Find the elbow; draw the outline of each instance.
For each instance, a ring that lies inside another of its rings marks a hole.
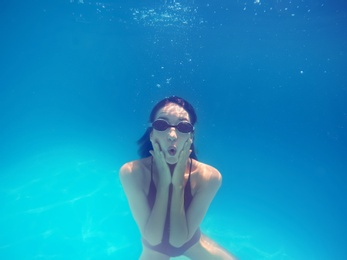
[[[186,237],[181,236],[179,237],[174,237],[170,238],[170,244],[175,247],[180,247],[184,245],[189,239]]]
[[[162,241],[162,236],[158,235],[156,235],[153,231],[151,232],[152,231],[142,232],[142,237],[150,246],[154,246],[159,245]]]
[[[170,240],[170,245],[174,246],[172,247],[177,247],[178,248],[182,246],[183,246],[186,241],[178,240],[172,240],[171,242]]]
[[[181,231],[180,236],[174,236],[170,237],[170,244],[175,247],[181,247],[185,244],[190,241],[194,241],[198,242],[200,239],[201,235],[200,228],[193,233],[189,233],[189,232],[184,235]]]

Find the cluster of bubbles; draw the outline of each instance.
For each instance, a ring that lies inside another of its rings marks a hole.
[[[93,16],[83,8],[83,12],[79,15],[78,20],[94,20],[91,18],[96,16],[98,21],[119,22],[128,24],[134,21],[139,24],[147,27],[166,28],[195,28],[203,24],[212,26],[214,21],[221,17],[227,20],[232,17],[241,12],[256,15],[275,15],[280,17],[287,16],[294,16],[302,14],[306,15],[319,8],[325,7],[324,0],[309,3],[305,0],[244,0],[230,1],[218,3],[212,2],[199,2],[195,3],[194,0],[161,0],[154,3],[148,3],[145,5],[142,3],[134,5],[134,3],[122,3],[106,1],[100,2],[97,0],[69,0],[70,3],[81,7],[89,7],[89,11],[93,12]]]
[[[205,22],[203,18],[199,17],[198,12],[199,7],[193,3],[195,1],[175,0],[166,0],[160,1],[154,4],[146,4],[148,5],[138,4],[135,6],[131,3],[127,5],[123,3],[102,2],[90,0],[69,0],[69,2],[79,8],[80,13],[77,20],[87,20],[91,22],[96,17],[98,21],[119,22],[128,24],[134,22],[147,27],[166,28],[192,28]]]
[[[311,12],[311,8],[324,7],[324,3],[319,3],[319,1],[310,3],[304,0],[285,0],[287,1],[281,0],[251,0],[253,1],[243,3],[243,11],[249,11],[254,12],[254,15],[265,14],[275,14],[280,17],[285,16],[291,16],[293,17],[297,14],[306,14]]]
[[[185,5],[176,1],[170,3],[166,3],[158,7],[131,8],[133,19],[139,23],[145,26],[149,26],[172,27],[180,27],[178,28],[187,27],[192,27],[197,24],[201,24],[204,23],[203,19],[199,19],[197,15],[198,11],[198,7],[189,5]]]

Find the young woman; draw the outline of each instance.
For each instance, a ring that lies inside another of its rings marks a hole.
[[[204,260],[217,259],[234,260],[234,257],[200,232],[200,225],[215,195],[221,184],[222,178],[218,170],[197,160],[194,148],[194,125],[197,119],[194,109],[188,102],[173,95],[157,103],[150,114],[150,125],[145,133],[139,141],[139,153],[142,159],[126,163],[120,170],[120,178],[130,206],[131,211],[141,233],[143,248],[140,260],[164,260],[183,255],[191,259]]]

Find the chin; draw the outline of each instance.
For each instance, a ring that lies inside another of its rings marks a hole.
[[[178,159],[179,158],[173,157],[169,156],[171,157],[166,157],[166,162],[169,164],[173,165],[177,163]]]

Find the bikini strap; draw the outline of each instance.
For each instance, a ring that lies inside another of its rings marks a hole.
[[[153,181],[153,155],[151,158],[151,170],[150,168],[151,172],[151,181]]]
[[[190,158],[190,167],[189,172],[188,181],[190,181],[190,179],[192,168],[192,158]]]

